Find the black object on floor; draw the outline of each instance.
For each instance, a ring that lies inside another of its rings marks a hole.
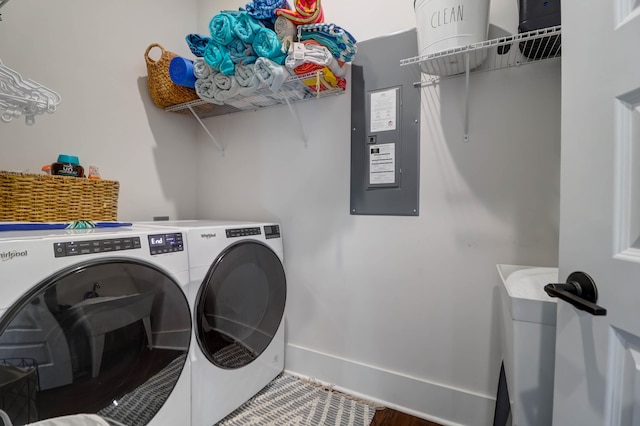
[[[506,426],[510,411],[510,400],[507,385],[504,367],[504,362],[501,366],[496,401],[493,426]]]

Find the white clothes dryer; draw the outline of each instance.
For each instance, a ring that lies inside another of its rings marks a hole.
[[[170,426],[190,424],[190,403],[191,374],[188,354],[192,333],[191,315],[187,297],[189,279],[188,258],[182,230],[133,226],[129,227],[76,230],[37,230],[0,232],[0,409],[8,413],[14,426],[59,417],[85,413],[97,414],[106,419],[128,425]]]
[[[185,230],[189,256],[190,278],[189,299],[193,308],[193,341],[190,353],[192,376],[192,426],[210,426],[220,421],[256,394],[283,371],[285,346],[284,329],[284,312],[287,292],[281,229],[279,224],[272,223],[194,220],[145,223],[150,226],[177,227]]]

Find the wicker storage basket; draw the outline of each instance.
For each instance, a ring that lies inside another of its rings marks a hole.
[[[179,55],[167,50],[161,45],[157,43],[153,43],[146,48],[145,55],[148,77],[148,89],[151,97],[156,106],[163,108],[199,99],[199,97],[194,89],[175,84],[171,79],[169,72],[170,61]],[[156,61],[149,56],[150,51],[154,48],[159,48],[161,51],[161,57]]]
[[[119,185],[117,181],[91,179],[61,176],[53,176],[42,174],[30,174],[0,171],[0,221],[49,222],[63,222],[79,220],[104,221],[117,221],[117,208]]]

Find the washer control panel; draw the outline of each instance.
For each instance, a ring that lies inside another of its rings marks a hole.
[[[126,237],[121,238],[94,240],[84,240],[76,241],[58,242],[53,244],[54,252],[54,257],[61,257],[101,253],[126,250],[137,249],[141,248],[140,237]]]
[[[150,253],[153,255],[160,254],[183,251],[184,249],[183,238],[181,233],[165,233],[161,234],[148,235]]]
[[[258,227],[250,227],[248,228],[226,229],[226,238],[232,238],[243,237],[248,236],[261,235],[261,229]]]

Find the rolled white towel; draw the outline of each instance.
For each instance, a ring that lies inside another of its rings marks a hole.
[[[194,61],[193,66],[193,72],[196,77],[201,79],[209,76],[212,72],[216,72],[201,58],[199,58]]]
[[[282,47],[281,51],[284,53],[290,53],[292,52],[294,40],[297,34],[297,28],[295,24],[288,19],[282,16],[278,16],[275,21],[274,26],[274,30],[282,43]]]
[[[235,72],[235,76],[236,80],[241,87],[239,90],[240,94],[245,95],[255,92],[262,84],[255,74],[254,68],[254,64],[240,64],[236,65]]]
[[[279,91],[283,84],[288,78],[291,75],[287,68],[265,57],[259,57],[254,64],[254,71],[257,78],[267,86],[273,92]]]
[[[196,80],[195,84],[195,88],[196,92],[200,98],[210,103],[212,103],[220,105],[224,103],[215,99],[215,94],[218,89],[213,79],[213,74],[211,74],[205,78],[200,78]]]
[[[216,100],[224,103],[229,99],[237,95],[241,86],[238,83],[235,77],[222,74],[223,73],[217,73],[213,78],[216,87],[214,96]]]

